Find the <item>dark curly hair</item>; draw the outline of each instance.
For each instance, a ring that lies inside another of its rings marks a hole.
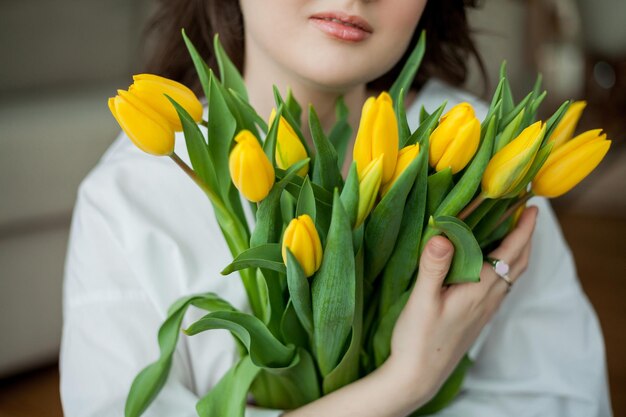
[[[215,33],[219,33],[222,44],[236,66],[242,71],[244,62],[244,29],[242,15],[238,1],[230,0],[159,0],[159,5],[146,30],[144,35],[156,45],[148,60],[146,70],[181,82],[201,94],[200,84],[190,57],[180,34],[181,28],[185,28],[187,34],[211,68],[216,69],[217,64],[213,50],[212,39]],[[466,7],[477,7],[477,0],[429,0],[426,5],[407,52],[391,70],[369,84],[370,89],[379,90],[389,89],[417,41],[422,30],[426,30],[426,52],[419,71],[412,87],[418,91],[429,77],[437,77],[453,85],[461,85],[467,78],[469,56],[474,56],[478,63],[484,79],[486,79],[484,66],[471,36],[466,14]]]

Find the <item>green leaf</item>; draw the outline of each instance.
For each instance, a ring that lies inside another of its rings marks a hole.
[[[204,91],[205,97],[209,98],[209,91],[210,69],[193,44],[189,38],[188,38],[184,29],[181,30],[182,34],[185,44],[192,59],[195,68]]]
[[[512,192],[500,198],[513,198],[517,196],[528,188],[528,186],[534,178],[538,172],[547,160],[552,150],[553,144],[551,143],[546,143],[543,147],[539,149],[530,167],[522,179],[512,191]]]
[[[353,161],[350,167],[346,181],[340,197],[345,209],[352,227],[355,225],[358,212],[359,188],[359,179],[355,161]]]
[[[570,101],[565,101],[550,118],[546,123],[546,132],[543,141],[542,146],[547,142],[553,132],[571,104]]]
[[[314,161],[313,154],[310,148],[308,143],[303,135],[301,128],[301,122],[294,117],[286,106],[287,106],[280,93],[277,87],[274,84],[273,90],[275,101],[277,108],[282,106],[285,110],[283,111],[282,115],[287,121],[291,126],[303,145],[306,151],[307,155],[312,158],[312,161]]]
[[[297,202],[294,196],[286,189],[281,193],[280,202],[280,207],[283,223],[287,226],[295,216],[296,218],[296,206]]]
[[[243,98],[248,101],[247,89],[244,80],[236,66],[233,63],[228,56],[220,43],[218,34],[215,34],[214,39],[214,52],[217,60],[220,73],[220,78],[223,85],[228,89],[232,89],[238,93]]]
[[[267,289],[267,304],[268,308],[264,317],[263,322],[267,324],[268,329],[277,337],[280,337],[282,332],[281,327],[281,323],[286,307],[286,301],[284,295],[286,287],[286,281],[285,274],[280,274],[275,271],[268,269],[256,269],[258,281],[264,281]]]
[[[283,224],[280,209],[280,198],[283,191],[291,178],[295,177],[298,170],[309,162],[308,158],[292,165],[281,180],[275,183],[267,197],[260,202],[257,214],[257,221],[250,240],[250,247],[254,247],[262,244],[279,241]]]
[[[395,300],[393,304],[382,317],[377,328],[373,339],[374,357],[376,367],[381,366],[389,356],[391,352],[391,340],[395,324],[406,304],[411,293],[411,289],[405,291]]]
[[[510,122],[504,125],[505,127],[501,134],[496,138],[495,145],[492,153],[495,154],[507,145],[512,140],[516,137],[519,131],[523,117],[524,118],[525,113],[525,109],[523,107],[518,115]]]
[[[287,249],[287,281],[291,302],[300,322],[311,338],[313,335],[313,323],[311,299],[311,292],[308,281],[300,265],[295,257],[289,249]]]
[[[347,147],[352,135],[353,130],[348,121],[349,111],[344,101],[343,96],[338,96],[335,106],[335,111],[336,121],[331,130],[328,136],[328,138],[336,150],[338,158],[338,167],[341,172],[347,153]]]
[[[508,113],[504,115],[502,119],[500,124],[506,126],[510,124],[519,114],[521,112],[526,108],[530,101],[533,95],[532,91],[521,101],[515,107],[515,108]]]
[[[281,245],[277,243],[267,243],[252,247],[238,255],[230,264],[221,271],[221,275],[227,275],[233,272],[248,268],[259,268],[266,269],[282,273],[286,273],[286,268],[283,262],[281,252]]]
[[[392,254],[383,271],[381,287],[380,316],[382,317],[408,287],[415,276],[415,271],[418,264],[419,249],[425,218],[427,189],[429,144],[427,135],[421,146],[420,153],[418,157],[420,165],[415,183],[408,196],[397,240]]]
[[[411,134],[410,129],[406,115],[405,102],[405,90],[401,89],[398,99],[394,104],[395,112],[397,119],[398,128],[399,136],[399,143],[403,143],[406,142]]]
[[[316,202],[325,206],[329,208],[332,206],[332,193],[326,190],[320,186],[316,184],[312,183],[312,187],[316,201]],[[288,184],[285,188],[293,195],[299,195],[302,186],[304,182],[304,178],[296,175],[292,176],[288,179]],[[277,178],[281,180],[285,178],[287,171],[277,168],[275,170]]]
[[[427,181],[428,185],[427,190],[427,210],[426,212],[428,216],[434,214],[454,185],[451,169],[452,168],[448,167],[427,177]]]
[[[316,157],[314,163],[312,182],[321,186],[326,190],[331,191],[336,187],[340,187],[342,183],[341,173],[338,167],[338,159],[337,154],[334,148],[323,132],[319,119],[312,105],[309,105],[309,123],[312,137],[316,150]]]
[[[527,126],[534,122],[536,118],[537,109],[545,97],[547,93],[546,92],[540,93],[541,89],[542,81],[542,75],[539,73],[537,76],[532,92],[532,97],[530,102],[527,107],[526,115],[524,118],[522,125]]]
[[[454,245],[455,249],[453,260],[448,274],[443,284],[453,284],[467,282],[478,282],[480,279],[480,272],[482,268],[483,258],[481,250],[479,245],[471,231],[462,221],[454,217],[448,216],[440,216],[434,219],[431,218],[431,225],[434,229],[439,231],[446,235]]]
[[[299,348],[293,360],[289,366],[281,368],[266,368],[262,370],[252,388],[253,395],[258,405],[265,408],[286,410],[299,408],[319,398],[320,394],[318,378],[312,357],[305,349]]]
[[[345,354],[338,365],[323,379],[323,391],[325,395],[353,382],[359,377],[359,366],[360,354],[362,346],[363,322],[363,270],[364,266],[363,251],[359,250],[355,259],[355,296],[355,311],[353,320],[350,344]]]
[[[237,106],[239,112],[244,121],[243,125],[251,131],[255,132],[255,129],[252,129],[252,126],[258,126],[264,134],[267,134],[268,126],[264,119],[260,116],[252,106],[233,89],[229,89],[228,91],[233,100],[232,99],[233,104]]]
[[[211,189],[214,193],[218,192],[216,176],[209,154],[208,147],[204,136],[198,126],[186,110],[170,97],[165,95],[175,108],[177,112],[182,125],[188,153],[193,170]]]
[[[422,30],[418,41],[414,49],[411,53],[398,77],[390,88],[389,93],[391,96],[394,103],[398,100],[401,90],[409,91],[420,65],[425,52],[426,32]]]
[[[504,81],[502,88],[502,97],[501,95],[502,103],[502,108],[501,110],[503,115],[509,114],[513,110],[514,106],[514,101],[511,89],[510,84],[506,76],[506,61],[503,61],[501,65],[500,72],[500,79]]]
[[[495,116],[490,119],[488,127],[478,151],[470,164],[465,170],[463,175],[459,181],[446,197],[435,212],[435,217],[442,216],[456,216],[471,200],[480,185],[483,173],[491,157],[497,122]]]
[[[316,218],[316,210],[315,197],[311,183],[308,176],[304,180],[302,187],[301,187],[296,209],[296,216],[300,216],[306,214],[310,216],[314,223]]]
[[[339,362],[353,323],[355,308],[355,262],[353,254],[351,227],[337,191],[335,189],[333,204],[333,212],[327,241],[321,266],[314,278],[312,284],[312,301],[314,332],[314,350],[322,376],[328,375]]]
[[[287,111],[289,112],[298,123],[299,126],[301,127],[300,123],[302,115],[302,109],[300,105],[293,95],[291,88],[288,88],[287,97],[285,103]]]
[[[274,119],[270,126],[269,130],[263,144],[263,150],[273,166],[276,166],[276,160],[275,160],[277,141],[278,133],[280,117],[284,114],[284,106],[279,106]]]
[[[289,300],[282,316],[280,325],[282,341],[285,343],[310,350],[310,336],[301,324],[291,300]]]
[[[200,417],[229,416],[236,417],[244,417],[247,397],[248,392],[252,383],[261,369],[252,363],[250,356],[245,356],[226,373],[220,380],[196,405],[196,410]]]
[[[125,405],[125,417],[138,417],[144,412],[156,397],[166,382],[171,367],[173,356],[180,332],[181,324],[188,307],[192,305],[207,310],[234,310],[231,305],[213,293],[205,293],[185,297],[178,300],[170,307],[167,318],[161,326],[158,333],[158,340],[160,351],[160,355],[158,359],[143,369],[133,380]]]
[[[421,144],[425,142],[425,139],[429,138],[434,129],[437,127],[439,120],[444,109],[447,104],[447,101],[444,102],[434,113],[430,115],[422,122],[416,130],[402,145],[403,147],[417,143]]]
[[[474,229],[479,222],[486,216],[490,213],[494,206],[499,200],[495,199],[487,199],[481,203],[464,221],[470,229]]]
[[[208,137],[208,148],[211,161],[215,171],[220,193],[226,201],[229,187],[234,187],[231,181],[229,168],[228,164],[230,151],[236,126],[236,122],[227,106],[216,82],[215,77],[211,76],[210,79],[209,98]]]
[[[501,200],[489,200],[492,201],[496,201],[492,209],[489,213],[489,216],[484,217],[478,224],[474,229],[474,236],[478,242],[485,241],[493,231],[496,225],[500,218],[506,211],[508,207],[511,203],[511,199],[503,199]]]
[[[488,113],[485,119],[486,120],[493,114],[495,113],[499,106],[501,106],[502,98],[502,93],[504,86],[505,80],[504,78],[500,78],[497,86],[494,92],[491,103],[489,108]]]
[[[283,367],[288,365],[293,359],[296,351],[292,345],[286,346],[281,343],[270,331],[262,321],[252,315],[240,312],[232,311],[217,311],[208,314],[189,326],[184,332],[188,335],[192,336],[205,331],[215,329],[225,329],[230,331],[234,336],[238,338],[248,351],[253,362],[256,366],[263,367]]]
[[[430,115],[423,105],[420,107],[419,122],[421,124],[430,117]]]
[[[514,216],[510,216],[503,222],[493,230],[489,237],[484,240],[480,240],[479,244],[484,253],[488,253],[495,249],[495,246],[498,246],[500,241],[511,231],[515,224],[514,221]]]
[[[365,280],[368,284],[372,284],[377,276],[383,269],[393,251],[400,228],[408,194],[413,186],[420,166],[420,158],[415,158],[408,166],[377,205],[369,216],[369,220],[365,228]]]
[[[412,414],[411,417],[431,415],[443,409],[451,403],[454,398],[458,395],[461,389],[463,381],[467,372],[473,363],[469,357],[466,354],[459,363],[435,396],[426,404]]]

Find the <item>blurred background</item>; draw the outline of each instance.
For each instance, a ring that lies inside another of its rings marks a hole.
[[[52,2],[37,0],[1,0],[0,9],[0,225],[0,416],[61,416],[57,364],[62,322],[62,276],[71,215],[78,185],[120,131],[109,112],[105,100],[130,84],[132,74],[140,71],[146,55],[140,35],[154,4],[149,0],[59,0]],[[542,72],[549,95],[542,108],[548,112],[566,99],[585,99],[589,102],[578,130],[603,127],[613,141],[611,151],[599,168],[574,191],[552,202],[575,256],[581,281],[598,314],[604,333],[615,416],[626,416],[626,227],[626,2],[622,0],[486,0],[480,10],[471,12],[470,19],[489,74],[489,90],[495,87],[501,59],[507,59],[510,79],[517,99],[531,89],[537,72]],[[466,88],[480,96],[486,91],[474,62]]]

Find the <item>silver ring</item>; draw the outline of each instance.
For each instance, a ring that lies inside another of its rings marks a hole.
[[[507,273],[511,270],[509,266],[504,260],[488,257],[484,260],[492,266],[495,273],[507,283],[507,292],[509,292],[513,284],[513,282]]]

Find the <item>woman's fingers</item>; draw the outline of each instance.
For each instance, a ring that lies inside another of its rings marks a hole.
[[[437,299],[442,289],[442,285],[450,267],[454,252],[454,248],[450,241],[444,237],[440,236],[435,236],[428,241],[420,259],[418,276],[413,294],[418,294],[419,297],[424,297],[427,299]]]
[[[532,206],[525,209],[521,216],[517,225],[513,231],[504,239],[499,247],[492,252],[489,256],[497,259],[501,259],[510,264],[514,263],[518,258],[524,248],[531,238],[535,225],[537,213],[537,207]]]

